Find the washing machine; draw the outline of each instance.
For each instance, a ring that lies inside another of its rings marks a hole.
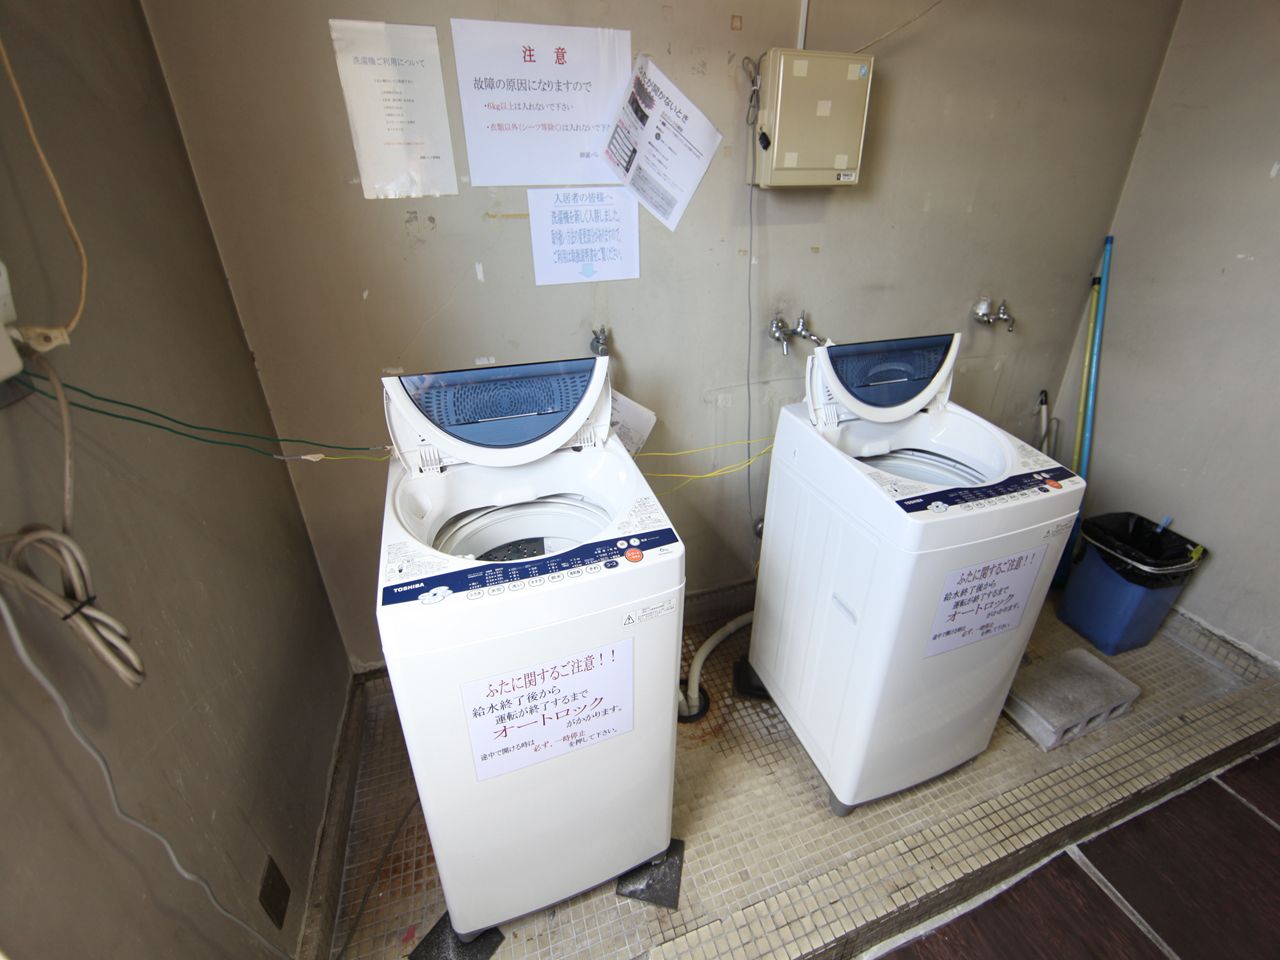
[[[607,357],[384,378],[386,416],[395,449],[386,491],[377,615],[382,647],[452,926],[461,939],[589,889],[665,852],[670,842],[684,575],[684,546],[621,441],[611,434]]]
[[[817,347],[807,363],[805,401],[781,408],[772,457],[749,661],[826,781],[832,809],[837,813],[932,778],[979,754],[988,743],[1082,500],[1084,481],[1037,450],[948,400],[960,334]]]

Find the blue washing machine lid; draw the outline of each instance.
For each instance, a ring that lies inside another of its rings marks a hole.
[[[812,423],[829,426],[851,417],[890,424],[905,419],[934,402],[945,405],[949,395],[953,369],[960,343],[960,333],[848,344],[830,344],[816,348],[808,364],[806,392]]]
[[[451,463],[473,463],[494,466],[511,466],[532,462],[563,446],[599,446],[607,439],[611,398],[607,380],[607,357],[566,360],[389,377],[383,379],[388,425],[397,453],[411,472],[429,471]]]

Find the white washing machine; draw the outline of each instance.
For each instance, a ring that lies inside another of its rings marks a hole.
[[[661,854],[670,843],[684,572],[683,546],[638,468],[610,429],[611,398],[605,357],[383,379],[387,418],[395,449],[386,495],[377,617],[385,658],[453,929],[463,938],[584,891]]]
[[[830,787],[831,807],[838,813],[940,774],[985,750],[1082,500],[1085,482],[1043,454],[948,400],[960,334],[819,347],[808,361],[805,401],[781,409],[772,458],[749,661]]]

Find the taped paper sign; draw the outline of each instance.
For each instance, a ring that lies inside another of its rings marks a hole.
[[[935,616],[932,633],[926,645],[925,656],[931,657],[1018,627],[1047,549],[1044,544],[1033,549],[952,571],[948,576]]]
[[[545,285],[639,278],[638,208],[635,199],[620,187],[567,187],[551,189],[531,189],[527,191],[535,280],[535,285]]]
[[[721,135],[706,117],[645,55],[639,56],[615,118],[605,151],[605,159],[615,173],[644,206],[670,230],[674,231],[708,167],[721,141]]]
[[[633,639],[629,637],[621,641],[604,644],[576,654],[464,684],[462,693],[477,780],[485,780],[536,764],[629,732],[633,725],[634,699]]]
[[[600,157],[600,143],[608,129],[617,93],[626,84],[630,59],[630,32],[625,30],[453,19],[452,35],[471,180],[473,186],[618,183]]]
[[[365,199],[454,195],[458,192],[444,94],[436,27],[331,19],[330,30]]]

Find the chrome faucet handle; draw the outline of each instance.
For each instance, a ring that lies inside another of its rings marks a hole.
[[[1007,301],[1002,300],[995,315],[995,319],[1005,322],[1007,325],[1006,330],[1012,333],[1014,329],[1015,319],[1009,311],[1007,305]]]
[[[775,316],[770,323],[770,336],[781,343],[784,355],[789,355],[789,341],[796,331],[791,328],[785,319],[780,316]]]

